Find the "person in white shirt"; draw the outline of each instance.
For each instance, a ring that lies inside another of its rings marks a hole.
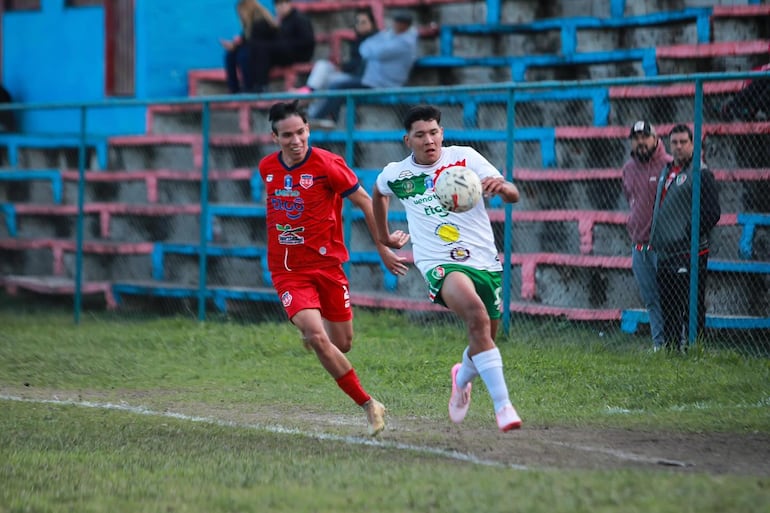
[[[502,268],[484,201],[480,201],[469,211],[462,213],[449,212],[442,207],[434,193],[434,185],[443,169],[458,165],[467,167],[479,174],[485,198],[497,194],[504,202],[513,203],[519,201],[519,191],[513,183],[506,181],[498,169],[473,148],[465,146],[443,146],[443,130],[440,109],[431,105],[419,105],[410,109],[404,118],[405,144],[413,152],[404,160],[388,164],[377,177],[373,191],[373,206],[378,238],[386,246],[396,249],[403,247],[408,240],[401,229],[391,232],[387,221],[390,198],[395,197],[403,204],[413,248],[414,261],[427,283],[431,300],[450,309],[462,319],[467,327],[469,342],[463,353],[462,362],[454,365],[451,371],[452,389],[448,408],[450,419],[456,423],[462,422],[468,410],[473,379],[480,375],[493,401],[498,427],[502,432],[521,427],[521,419],[511,403],[504,375],[501,354],[494,341],[502,314]]]

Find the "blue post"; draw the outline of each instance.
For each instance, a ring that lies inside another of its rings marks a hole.
[[[500,23],[501,19],[501,0],[487,0],[487,24],[496,24]]]
[[[697,329],[697,320],[698,304],[697,297],[699,274],[698,259],[700,232],[700,216],[701,206],[700,202],[701,180],[701,168],[703,105],[703,80],[698,78],[695,82],[695,112],[693,136],[694,140],[693,163],[693,196],[691,220],[690,277],[689,312],[688,335],[688,342],[691,346],[694,342]]]
[[[202,155],[200,191],[201,195],[201,206],[199,226],[199,277],[198,300],[198,317],[199,321],[204,321],[206,317],[206,298],[207,276],[207,240],[209,216],[208,185],[209,165],[209,142],[210,120],[210,106],[209,102],[204,102],[202,106]]]
[[[502,318],[503,332],[508,335],[510,328],[510,323],[511,285],[512,279],[511,275],[512,235],[513,226],[512,217],[512,204],[505,202],[504,207],[505,214],[503,250],[504,259],[503,268],[503,311]],[[514,151],[515,105],[515,97],[516,89],[512,87],[509,91],[509,98],[507,104],[507,137],[505,163],[505,178],[513,181]]]
[[[85,193],[86,140],[87,115],[86,106],[80,107],[80,141],[78,149],[78,171],[79,175],[78,184],[77,214],[76,221],[76,243],[75,247],[76,251],[75,268],[74,313],[74,323],[79,324],[82,306],[83,250],[84,201]]]

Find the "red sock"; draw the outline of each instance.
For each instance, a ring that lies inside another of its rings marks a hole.
[[[354,369],[352,369],[341,377],[336,380],[338,386],[360,406],[370,400],[372,398],[362,388]]]

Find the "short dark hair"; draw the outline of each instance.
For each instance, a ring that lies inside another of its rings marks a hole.
[[[671,130],[669,134],[669,138],[676,133],[686,133],[688,136],[690,141],[693,141],[693,133],[689,126],[685,124],[676,124]]]
[[[404,128],[408,133],[411,129],[415,121],[426,121],[435,120],[439,125],[441,121],[441,112],[439,108],[433,105],[417,105],[409,109],[404,119]]]
[[[268,118],[270,122],[273,133],[278,134],[276,124],[281,121],[295,115],[302,118],[303,122],[307,123],[308,121],[307,116],[303,108],[299,104],[299,100],[295,100],[290,102],[277,102],[270,107]]]

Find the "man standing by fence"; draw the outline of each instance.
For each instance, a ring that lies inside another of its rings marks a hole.
[[[689,309],[691,236],[694,200],[693,178],[694,174],[692,162],[694,150],[693,133],[689,126],[680,123],[672,129],[669,138],[673,159],[659,174],[650,240],[658,255],[658,281],[664,325],[664,343],[667,348],[682,351],[687,348],[682,336],[689,333]],[[701,179],[699,220],[697,304],[696,336],[701,335],[705,326],[705,294],[711,230],[717,223],[721,215],[717,185],[712,172],[701,161],[700,170]]]
[[[657,270],[657,255],[649,243],[655,197],[660,172],[672,159],[657,134],[654,127],[647,121],[637,121],[631,128],[629,136],[631,146],[630,157],[622,168],[622,188],[630,208],[630,213],[627,228],[632,244],[632,271],[638,286],[643,303],[648,312],[653,343],[653,350],[658,351],[664,343],[663,320],[656,274]]]

